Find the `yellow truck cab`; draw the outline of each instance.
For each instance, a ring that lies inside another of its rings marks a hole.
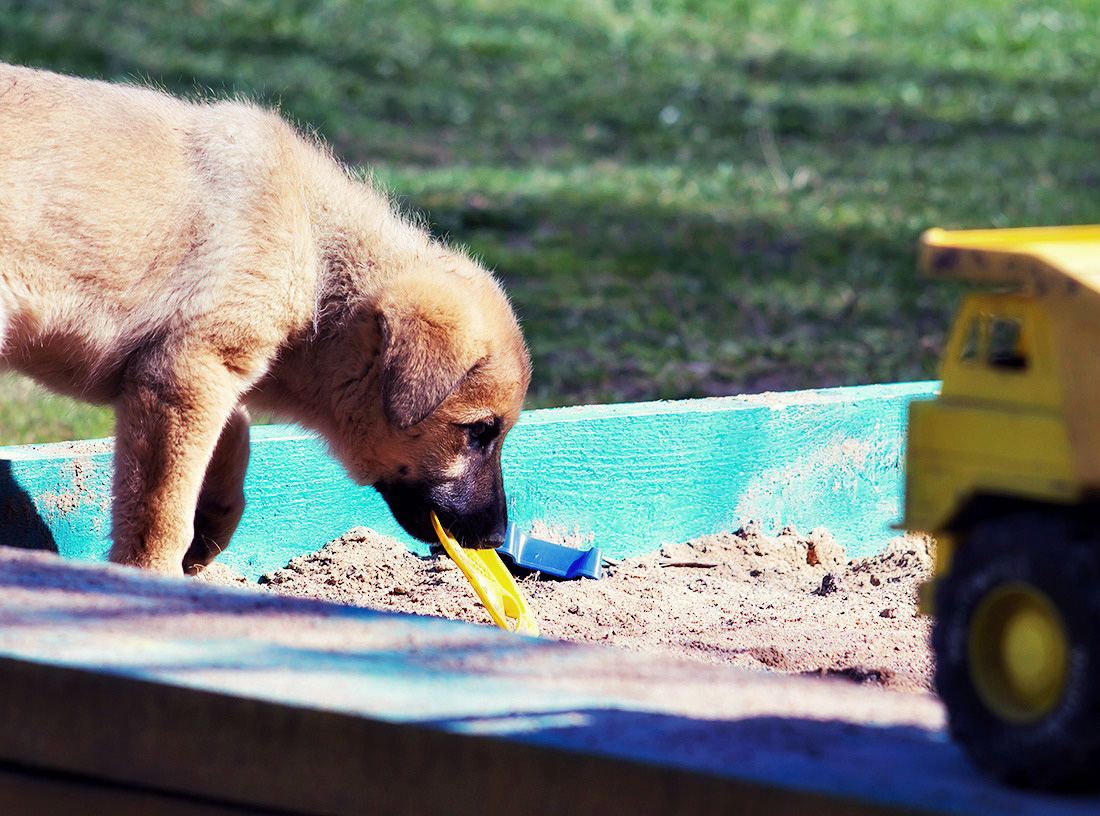
[[[946,232],[932,229],[921,238],[921,264],[927,275],[979,283],[995,290],[965,295],[943,352],[941,395],[910,407],[904,528],[936,537],[936,571],[921,600],[935,616],[933,628],[937,689],[947,708],[952,732],[981,767],[1010,782],[1047,787],[1100,786],[1100,226]]]

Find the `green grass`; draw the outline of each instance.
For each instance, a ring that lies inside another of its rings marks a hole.
[[[10,445],[54,441],[99,438],[112,434],[113,416],[110,409],[82,404],[45,391],[26,378],[10,373],[2,373],[0,377],[0,445]]]
[[[1043,2],[800,0],[671,0],[629,3],[604,0],[392,0],[332,2],[175,0],[153,4],[0,1],[0,58],[113,79],[147,78],[177,93],[243,94],[277,104],[291,117],[318,130],[348,162],[372,166],[376,178],[444,235],[469,246],[502,276],[522,317],[536,365],[531,405],[666,398],[932,377],[956,290],[919,279],[914,266],[916,237],[928,226],[967,227],[1096,222],[1100,179],[1100,14],[1093,0]],[[8,409],[2,408],[0,441],[11,441]]]

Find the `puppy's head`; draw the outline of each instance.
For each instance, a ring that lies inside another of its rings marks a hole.
[[[434,512],[464,547],[496,547],[504,542],[507,512],[501,467],[501,445],[518,417],[530,378],[530,360],[514,314],[496,282],[478,268],[438,276],[412,277],[388,288],[378,303],[376,314],[380,349],[373,370],[385,429],[374,429],[364,469],[402,527],[419,540],[435,541],[430,513]]]

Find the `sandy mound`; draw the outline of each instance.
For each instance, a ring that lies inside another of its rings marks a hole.
[[[532,573],[520,581],[545,637],[574,641],[587,641],[711,662],[797,673],[826,674],[907,690],[929,689],[932,668],[928,620],[916,612],[917,587],[931,570],[930,541],[916,536],[898,537],[878,556],[848,561],[843,548],[825,530],[802,535],[791,529],[766,537],[751,527],[736,532],[708,536],[609,565],[602,580],[559,581]],[[272,591],[369,607],[489,623],[489,618],[462,574],[447,557],[420,558],[397,541],[358,527],[313,554],[293,559],[286,567],[261,577],[260,584]],[[202,577],[221,583],[245,582],[226,568],[215,564]]]

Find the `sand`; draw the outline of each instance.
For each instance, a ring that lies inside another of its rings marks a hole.
[[[520,586],[539,621],[543,638],[607,644],[647,653],[665,654],[702,662],[793,673],[835,676],[866,684],[917,692],[931,689],[932,658],[929,643],[929,620],[917,612],[917,587],[932,569],[931,542],[919,536],[900,536],[875,557],[850,560],[828,532],[821,530],[804,535],[790,529],[769,537],[750,526],[736,532],[708,536],[609,565],[602,579],[562,581],[535,573],[520,578]],[[399,541],[358,527],[312,554],[295,558],[284,568],[260,577],[259,587],[273,592],[328,600],[346,604],[491,624],[465,577],[445,555],[423,558],[409,552]],[[201,578],[218,583],[250,583],[216,562]]]

